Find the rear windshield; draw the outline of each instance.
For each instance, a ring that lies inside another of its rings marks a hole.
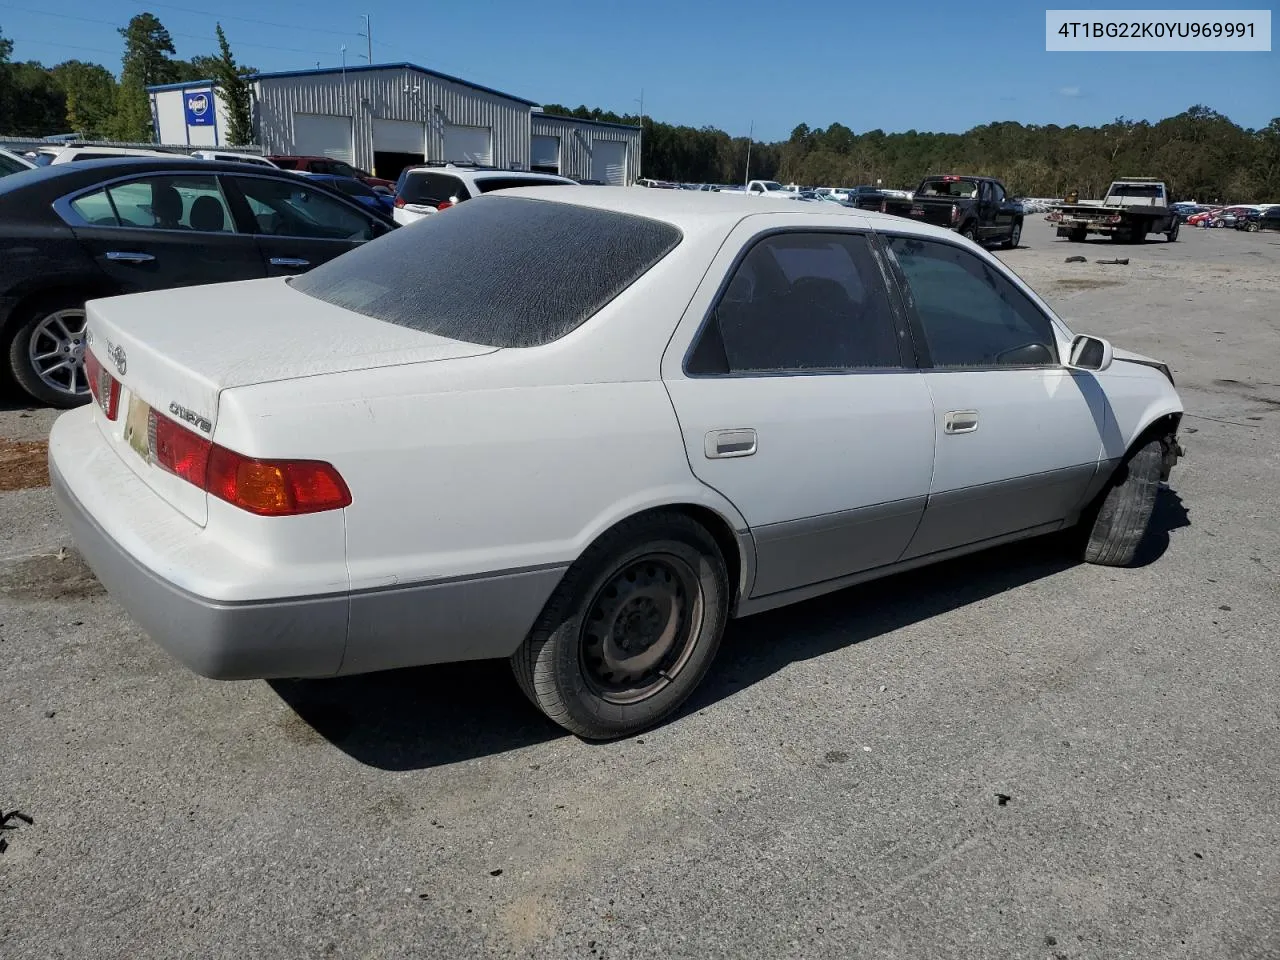
[[[1157,198],[1162,196],[1162,190],[1160,186],[1155,184],[1137,184],[1115,183],[1110,190],[1110,196],[1120,196],[1144,198]]]
[[[447,201],[456,203],[470,198],[470,194],[461,180],[451,175],[428,172],[410,172],[400,190],[400,197],[407,203],[435,206]]]
[[[568,204],[511,197],[481,197],[386,235],[289,281],[294,289],[320,300],[397,325],[456,340],[496,347],[533,347],[554,342],[578,327],[655,265],[679,243],[682,233],[671,225],[646,218]]]
[[[921,184],[921,188],[916,192],[916,196],[930,197],[975,198],[978,194],[978,185],[976,181],[959,179],[941,179],[926,180]]]

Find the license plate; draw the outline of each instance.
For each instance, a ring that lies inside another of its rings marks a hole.
[[[143,459],[150,459],[151,449],[151,443],[149,429],[150,406],[135,395],[131,395],[124,433],[125,440]]]
[[[910,210],[910,214],[914,216],[923,215],[925,211],[923,207],[912,207]]]

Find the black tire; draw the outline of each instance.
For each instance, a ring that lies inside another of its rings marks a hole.
[[[1166,234],[1166,238],[1167,242],[1176,242],[1178,238],[1180,226],[1180,221],[1175,220],[1170,230]]]
[[[1022,220],[1015,220],[1012,226],[1009,238],[1002,243],[1003,249],[1015,249],[1019,246],[1022,229]]]
[[[583,738],[599,740],[617,738],[644,730],[671,715],[696,688],[713,660],[725,628],[731,599],[726,563],[715,540],[705,528],[683,513],[662,511],[628,519],[600,538],[570,567],[511,663],[517,682],[528,698],[552,720]],[[626,688],[630,678],[625,670],[612,671],[619,653],[629,654],[628,669],[653,652],[674,628],[658,662],[647,666],[634,682],[645,686]],[[657,627],[662,633],[647,646],[628,644]],[[651,597],[666,590],[673,599],[665,613]],[[629,600],[620,601],[617,585],[634,590]]]
[[[962,236],[971,241],[976,243],[978,242],[975,227],[971,224],[963,226],[960,232]]]
[[[1081,520],[1086,533],[1083,558],[1086,562],[1108,566],[1128,566],[1132,564],[1148,527],[1155,503],[1162,469],[1164,450],[1162,441],[1158,438],[1149,440],[1132,452],[1118,469],[1093,509]]]
[[[1244,228],[1246,232],[1258,232],[1260,226],[1255,222],[1251,221],[1246,224],[1245,228]]]
[[[85,404],[91,399],[83,373],[84,336],[82,331],[69,342],[67,378],[65,383],[60,389],[57,377],[42,376],[32,358],[35,352],[48,346],[42,343],[40,332],[50,318],[62,314],[78,315],[82,328],[85,298],[83,294],[65,293],[41,298],[24,305],[16,313],[14,325],[4,339],[5,352],[12,378],[20,388],[37,401],[56,408],[67,409]]]
[[[1068,238],[1069,242],[1081,243],[1086,241],[1087,237],[1087,228],[1074,228],[1069,231]]]

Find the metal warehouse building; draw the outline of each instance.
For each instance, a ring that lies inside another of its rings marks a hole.
[[[638,178],[640,163],[639,127],[550,115],[534,111],[531,121],[531,164],[533,169],[544,172],[556,173],[576,179],[595,179],[610,184],[631,184]]]
[[[534,102],[409,63],[259,74],[252,79],[256,139],[266,154],[329,156],[386,178],[395,178],[405,165],[427,161],[465,162],[507,168],[548,170],[579,179],[596,179],[613,184],[631,184],[639,174],[640,128],[544,115]],[[226,115],[211,80],[149,88],[157,143],[224,146],[227,128]]]

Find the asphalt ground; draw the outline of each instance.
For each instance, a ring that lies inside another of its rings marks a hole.
[[[1021,248],[1003,254],[1076,328],[1170,362],[1186,405],[1185,458],[1162,493],[1140,567],[1122,570],[1073,564],[1048,540],[999,549],[734,623],[708,680],[677,719],[640,737],[599,746],[565,735],[525,703],[504,663],[478,663],[313,683],[219,683],[192,676],[139,633],[81,563],[38,475],[0,493],[0,805],[11,816],[0,833],[0,957],[18,958],[802,957],[1259,958],[1280,956],[1280,513],[1280,235],[1184,230],[1178,243],[1069,245],[1032,216]],[[54,415],[10,401],[0,414],[0,460],[39,450]]]

